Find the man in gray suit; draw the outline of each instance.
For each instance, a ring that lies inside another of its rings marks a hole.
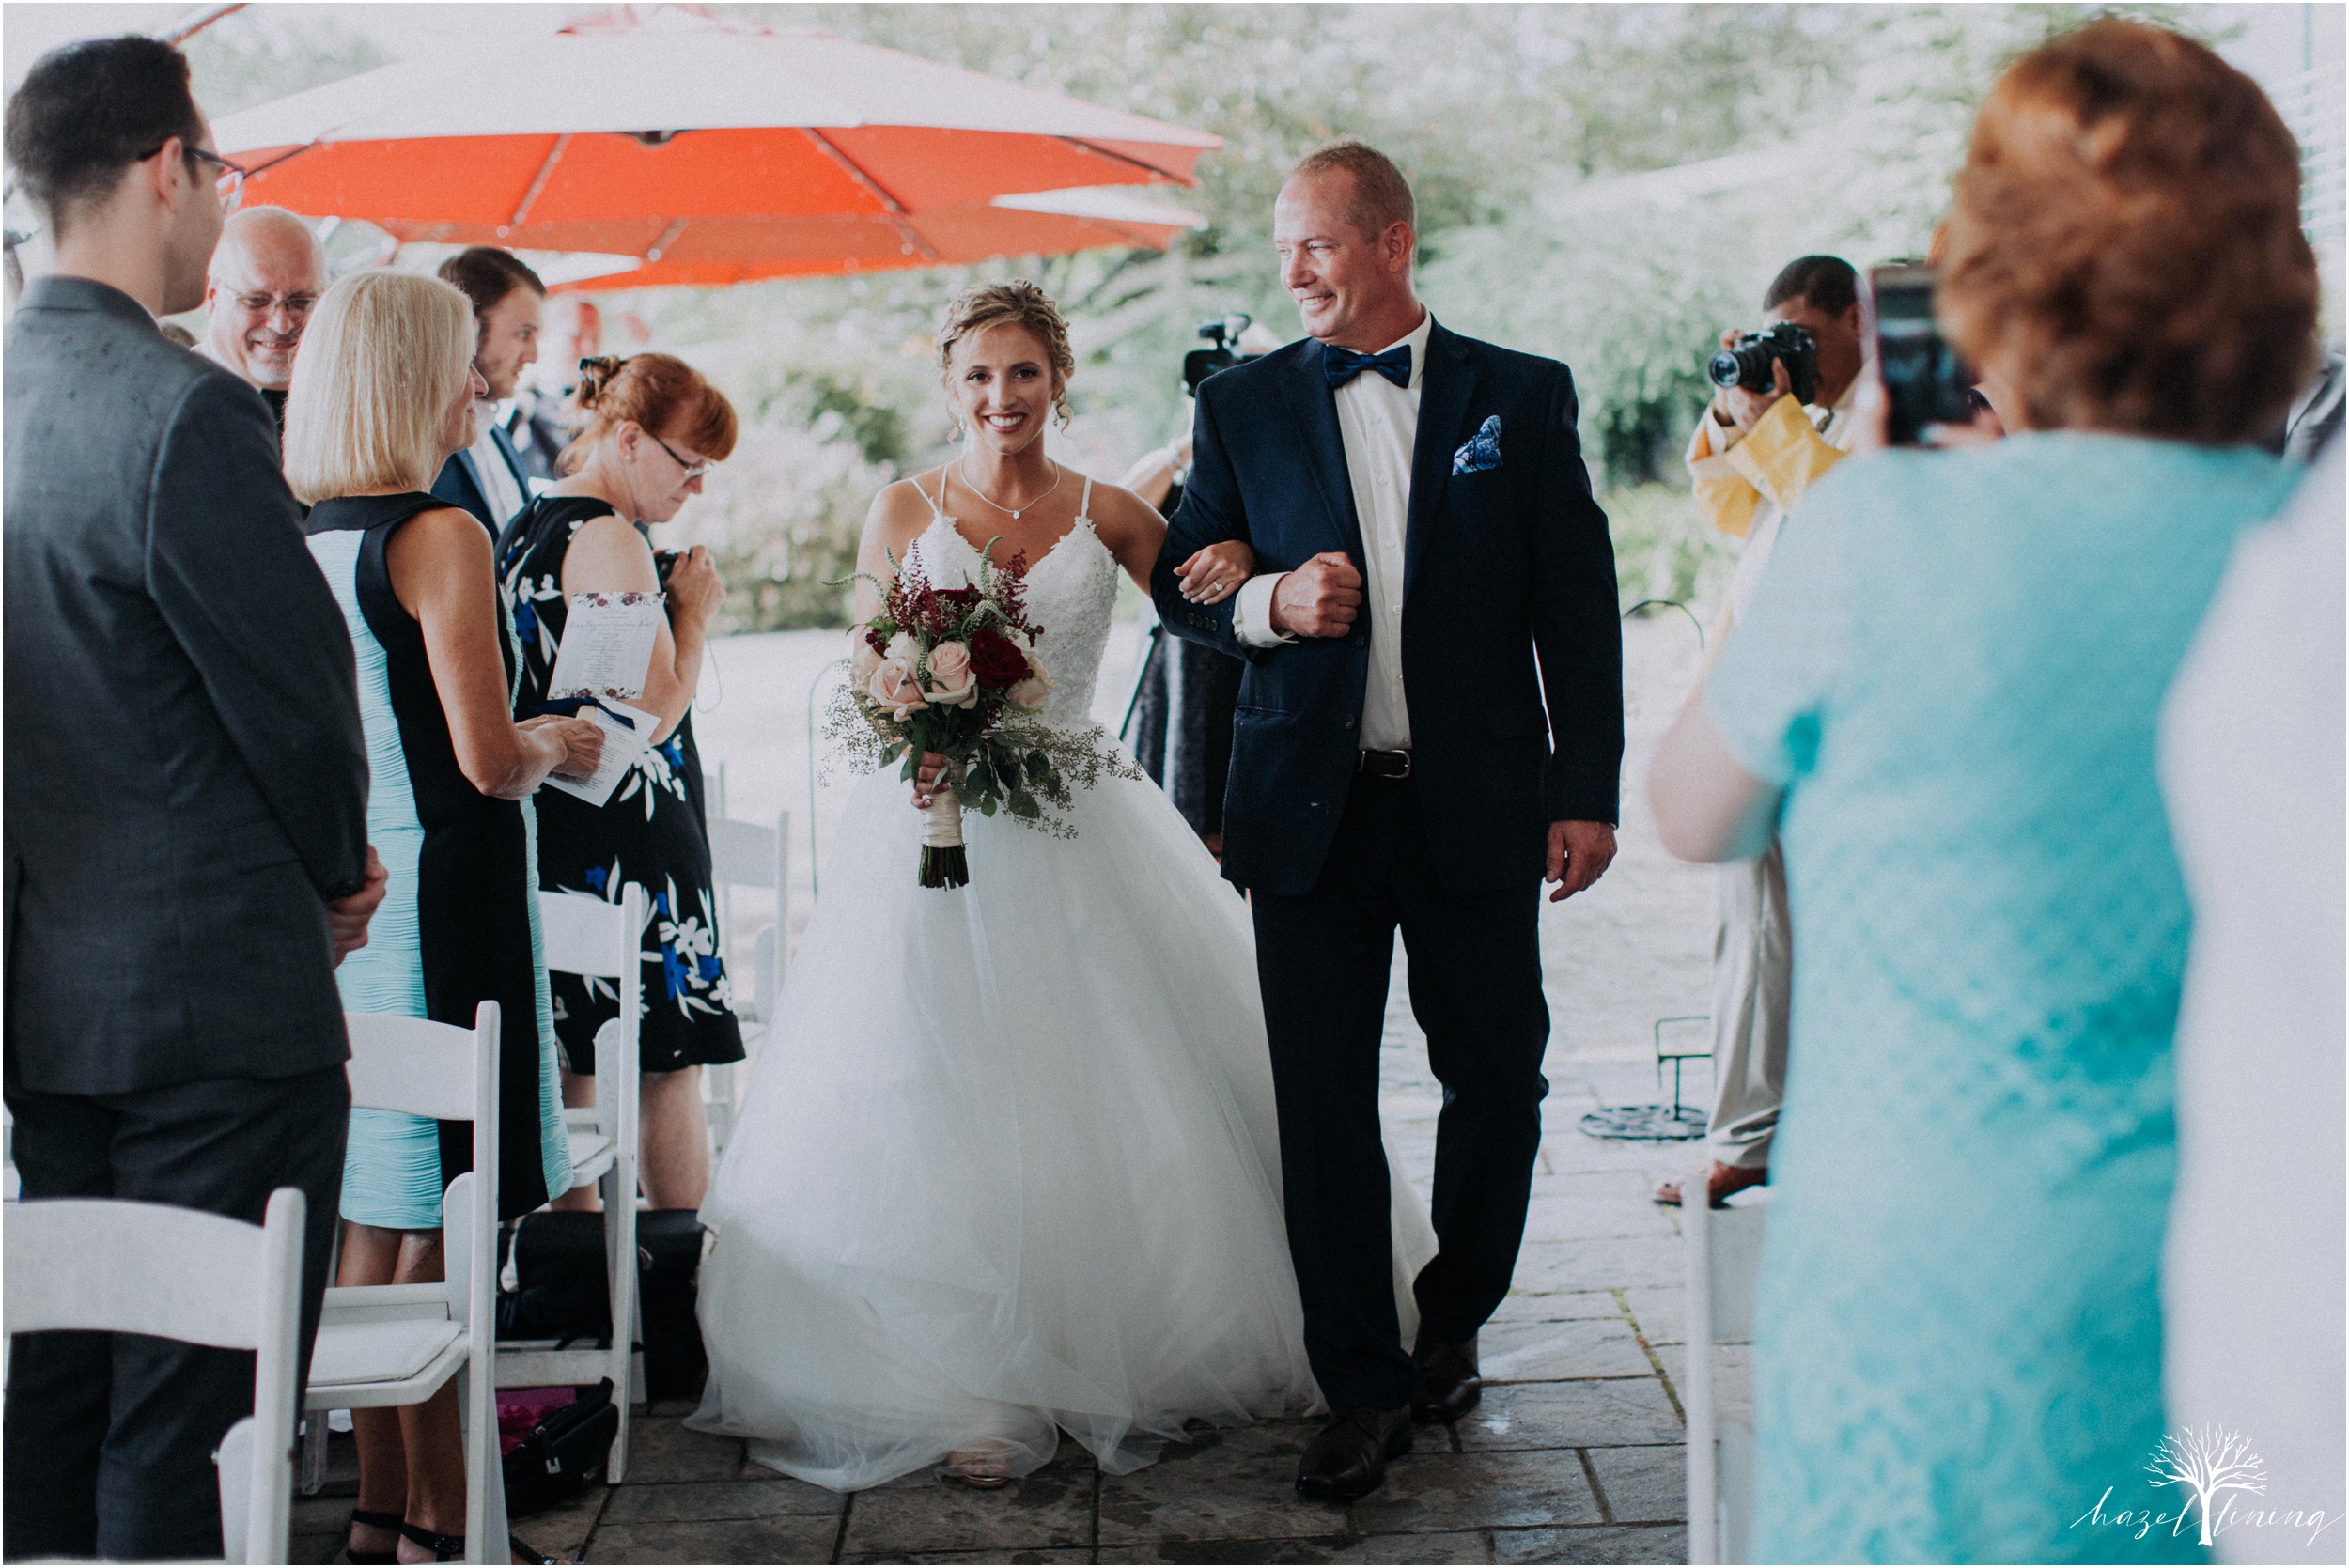
[[[366,761],[350,643],[340,613],[303,545],[268,409],[250,384],[161,337],[155,318],[199,303],[232,171],[213,153],[179,54],[154,40],[126,38],[71,46],[37,63],[5,113],[8,163],[52,225],[58,271],[27,286],[7,334],[5,369],[5,1089],[24,1198],[102,1196],[173,1203],[259,1221],[270,1191],[292,1184],[308,1197],[303,1340],[314,1332],[336,1206],[349,1109],[335,962],[362,942],[383,882],[366,840]],[[222,1552],[211,1450],[251,1405],[251,1354],[79,1332],[25,1336],[11,1357],[5,1410],[6,1555],[188,1559]]]

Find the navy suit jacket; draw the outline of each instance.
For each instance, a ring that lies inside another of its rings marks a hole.
[[[1537,880],[1552,820],[1616,821],[1623,732],[1620,627],[1611,542],[1580,454],[1573,380],[1565,365],[1461,336],[1432,326],[1413,460],[1406,542],[1402,662],[1413,742],[1413,777],[1431,849],[1445,884],[1463,893]],[[1179,635],[1245,659],[1224,817],[1223,874],[1238,885],[1293,896],[1307,893],[1320,875],[1356,773],[1372,629],[1367,607],[1349,635],[1252,649],[1233,636],[1233,601],[1204,607],[1182,598],[1174,568],[1199,548],[1235,538],[1252,545],[1261,571],[1283,571],[1333,550],[1362,565],[1364,551],[1322,345],[1308,339],[1216,374],[1198,388],[1192,472],[1152,578],[1160,618]],[[1497,415],[1501,465],[1455,474],[1454,453]]]
[[[483,523],[494,542],[510,518],[491,516],[492,508],[473,451],[470,447],[452,455],[430,488],[431,494],[454,505],[464,508]],[[533,496],[529,477],[517,450],[502,427],[490,426],[491,440],[506,461],[525,505]]]

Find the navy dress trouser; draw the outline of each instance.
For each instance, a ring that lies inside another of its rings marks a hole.
[[[254,1354],[133,1335],[51,1331],[20,1336],[10,1357],[5,1405],[5,1558],[218,1559],[223,1552],[217,1476],[211,1456],[228,1428],[253,1410]],[[137,1200],[207,1210],[257,1224],[275,1188],[296,1186],[306,1197],[300,1358],[303,1380],[322,1303],[342,1178],[350,1092],[341,1064],[283,1078],[207,1079],[132,1093],[86,1096],[8,1091],[14,1155],[25,1200],[83,1197]]]
[[[1506,1295],[1521,1241],[1548,1084],[1540,1071],[1548,1032],[1538,946],[1539,883],[1466,894],[1445,890],[1429,849],[1413,782],[1357,776],[1321,877],[1304,896],[1251,895],[1279,1118],[1287,1231],[1303,1305],[1307,1352],[1330,1406],[1394,1408],[1408,1403],[1416,1368],[1401,1343],[1393,1291],[1389,1179],[1378,1123],[1379,1056],[1396,928],[1403,934],[1413,1012],[1427,1038],[1431,1069],[1443,1086],[1431,1215],[1440,1249],[1414,1284],[1424,1334],[1456,1343],[1472,1337]]]

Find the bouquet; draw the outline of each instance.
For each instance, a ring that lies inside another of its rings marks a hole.
[[[1044,724],[1038,717],[1051,681],[1034,652],[1042,629],[1030,622],[1024,603],[1025,557],[996,564],[991,540],[976,584],[941,589],[928,581],[917,554],[909,554],[893,583],[872,580],[883,595],[879,613],[856,629],[848,682],[834,699],[827,731],[845,753],[876,768],[902,758],[901,778],[913,780],[926,752],[947,758],[947,769],[926,808],[918,883],[927,888],[963,887],[970,879],[960,821],[964,804],[1066,838],[1075,834],[1062,816],[1077,787],[1089,787],[1104,772],[1139,779],[1140,769],[1121,756],[1099,725],[1072,730]]]

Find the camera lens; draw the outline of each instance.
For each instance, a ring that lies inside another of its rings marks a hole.
[[[1714,355],[1708,365],[1708,375],[1712,384],[1721,388],[1735,387],[1739,384],[1743,372],[1738,354],[1724,349]]]

